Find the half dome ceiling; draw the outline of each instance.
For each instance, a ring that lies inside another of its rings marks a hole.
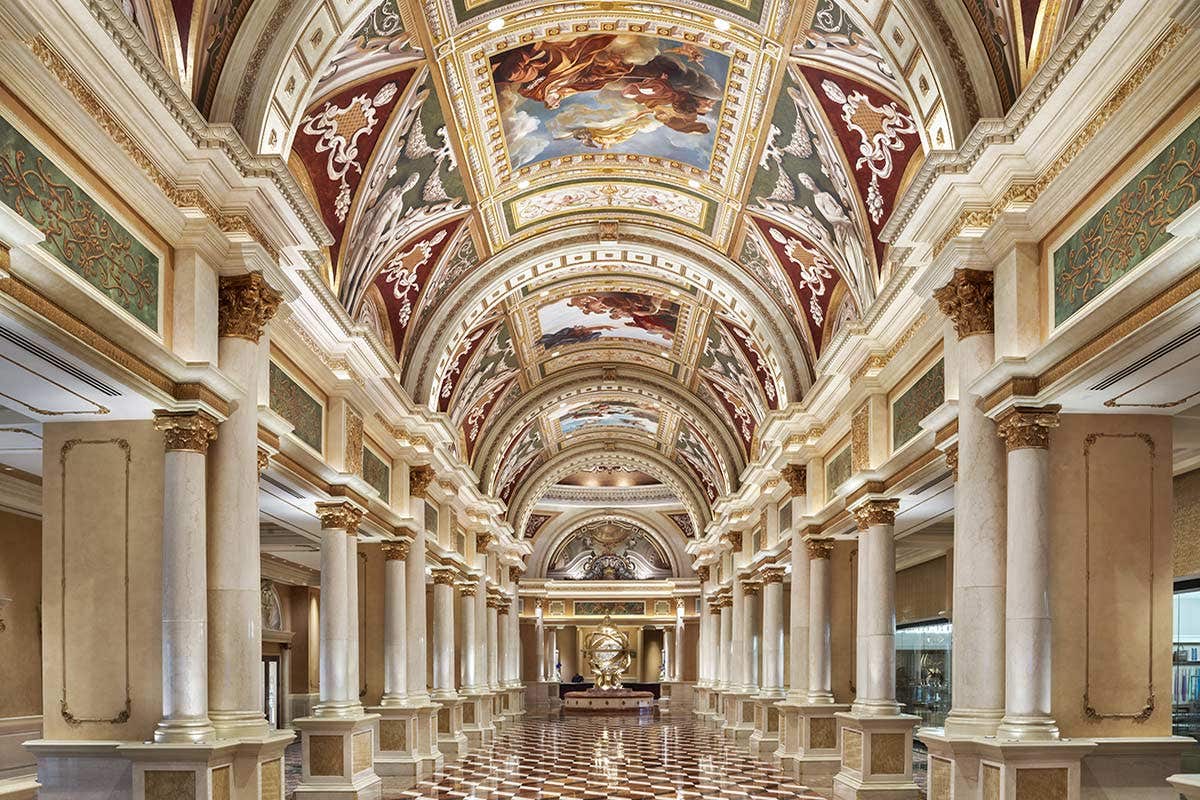
[[[460,434],[459,451],[487,491],[505,500],[520,531],[545,488],[561,482],[586,486],[589,475],[638,475],[632,484],[669,486],[700,528],[714,499],[735,489],[765,416],[804,396],[830,338],[865,312],[890,274],[889,247],[881,236],[898,198],[930,150],[953,148],[978,116],[1006,109],[1073,9],[1059,0],[964,1],[945,10],[897,0],[744,0],[646,3],[473,0],[243,0],[175,1],[165,16],[156,0],[139,0],[126,7],[204,114],[237,126],[255,150],[284,156],[330,231],[323,276],[351,316],[369,327],[396,356],[400,381],[415,399],[446,415]]]

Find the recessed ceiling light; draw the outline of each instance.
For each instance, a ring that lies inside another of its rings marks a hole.
[[[501,17],[488,21],[487,27],[490,31],[495,32],[500,30],[505,26],[505,20]],[[726,28],[728,27],[728,23],[726,23]]]
[[[525,179],[518,182],[517,184],[517,188],[523,190],[529,187],[530,183],[529,180]]]
[[[716,18],[713,23],[715,28],[720,31],[724,32],[729,30],[731,26],[729,22],[724,19]]]
[[[688,184],[691,188],[696,189],[700,188],[701,185],[699,181],[695,179],[689,179]]]

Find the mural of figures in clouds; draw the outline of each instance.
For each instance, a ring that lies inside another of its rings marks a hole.
[[[633,427],[654,435],[658,428],[658,413],[653,410],[640,407],[634,403],[618,401],[592,401],[568,410],[559,416],[562,434],[566,436],[589,427]]]
[[[514,170],[540,160],[598,150],[672,158],[706,170],[710,164],[729,62],[725,55],[690,44],[644,35],[593,34],[535,42],[494,55],[490,62],[511,163]]]
[[[679,321],[680,309],[678,304],[664,299],[637,292],[597,292],[564,298],[538,308],[538,318],[542,333],[537,343],[546,350],[558,347],[594,341],[604,338],[640,340],[670,348]]]

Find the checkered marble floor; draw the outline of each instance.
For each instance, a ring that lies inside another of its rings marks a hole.
[[[538,798],[549,800],[662,799],[685,800],[774,800],[778,798],[818,797],[770,764],[752,758],[744,748],[729,743],[717,732],[704,727],[692,718],[646,718],[567,715],[560,718],[527,720],[502,733],[493,745],[468,753],[464,758],[410,787],[395,791],[385,783],[383,796],[392,800],[430,800]]]

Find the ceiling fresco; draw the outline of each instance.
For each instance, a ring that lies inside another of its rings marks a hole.
[[[1077,12],[1078,0],[801,0],[651,0],[638,4],[597,0],[292,0],[286,19],[269,0],[124,0],[123,12],[204,116],[235,125],[255,153],[282,156],[329,231],[318,270],[348,314],[395,356],[397,379],[417,402],[445,415],[458,433],[458,453],[492,495],[523,504],[514,522],[530,536],[546,518],[531,486],[635,488],[658,485],[677,495],[679,532],[693,536],[706,522],[691,498],[713,501],[735,488],[769,416],[799,400],[819,377],[829,341],[866,314],[891,273],[892,252],[883,234],[899,199],[930,151],[957,147],[979,117],[1005,113]]]

